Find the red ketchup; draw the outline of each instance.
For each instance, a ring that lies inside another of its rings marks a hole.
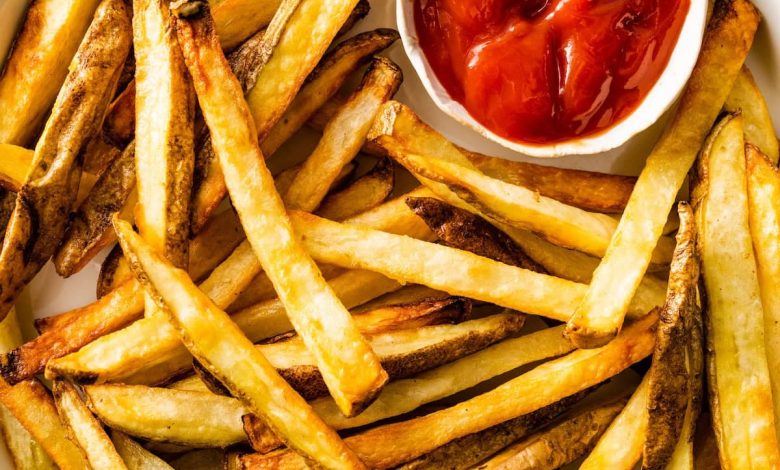
[[[513,141],[529,144],[549,144],[600,133],[622,120],[638,107],[663,72],[675,46],[689,8],[689,0],[414,0],[415,23],[422,49],[435,73],[452,98],[463,104],[475,119],[498,135]]]

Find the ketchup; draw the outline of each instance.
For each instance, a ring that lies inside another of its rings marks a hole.
[[[691,0],[414,0],[415,23],[422,48],[437,77],[453,99],[463,104],[475,119],[497,134],[510,140],[532,144],[554,143],[604,131],[626,117],[641,103],[662,73],[675,46]]]

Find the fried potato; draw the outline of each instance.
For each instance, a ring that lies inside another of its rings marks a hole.
[[[581,284],[507,265],[458,250],[422,241],[359,227],[353,227],[319,218],[302,212],[291,211],[290,216],[296,231],[301,237],[305,247],[314,258],[320,261],[352,269],[365,269],[375,271],[400,281],[422,284],[451,294],[488,302],[523,312],[536,314],[559,320],[567,320],[581,299],[587,287]],[[654,306],[639,305],[634,308],[632,315],[643,315]]]
[[[764,318],[755,258],[749,229],[747,183],[742,117],[727,115],[716,127],[697,162],[691,199],[696,213],[699,251],[708,307],[707,322],[709,399],[723,466],[735,468],[754,468],[780,465],[780,453],[775,428],[770,376],[764,339]]]
[[[53,385],[53,391],[57,410],[63,423],[67,428],[69,437],[80,447],[87,459],[91,468],[127,469],[124,462],[117,452],[108,436],[100,424],[86,407],[74,386],[65,382],[55,381]]]
[[[374,58],[370,64],[360,85],[324,129],[322,137],[314,151],[304,162],[302,167],[283,197],[286,207],[312,212],[318,207],[344,164],[352,160],[361,148],[371,125],[382,104],[394,95],[402,81],[401,69],[387,58]]]
[[[231,50],[239,45],[250,36],[270,23],[283,0],[265,0],[260,2],[251,0],[221,0],[217,2],[210,1],[216,29],[223,48],[227,50]]]
[[[701,345],[692,331],[695,323],[699,323],[700,308],[698,291],[699,273],[699,262],[696,252],[696,231],[692,211],[687,203],[679,203],[679,209],[681,225],[677,237],[677,245],[671,265],[667,298],[661,313],[652,365],[648,373],[648,386],[647,399],[648,421],[643,453],[643,469],[663,469],[669,464],[678,442],[683,437],[687,408],[692,408],[688,419],[696,420],[698,412],[693,410],[700,399],[700,390],[693,390],[693,380],[700,380],[701,371],[696,371],[691,363],[694,355],[701,356]]]
[[[577,403],[591,391],[586,390],[564,398],[552,404],[535,411],[504,422],[479,432],[456,439],[418,458],[399,466],[399,470],[433,470],[444,467],[450,470],[463,470],[471,468],[517,440],[527,437],[536,429],[552,421]]]
[[[387,375],[365,340],[351,321],[349,314],[322,277],[317,267],[297,240],[281,199],[275,190],[272,177],[266,166],[252,127],[252,120],[237,81],[230,73],[213,31],[213,25],[207,12],[197,20],[177,20],[176,27],[186,62],[192,76],[202,112],[211,132],[212,143],[217,154],[231,200],[239,215],[255,254],[271,280],[294,326],[316,358],[318,367],[328,388],[346,415],[355,415],[371,402],[387,380]],[[284,54],[289,41],[287,34],[297,26],[296,19],[310,11],[308,1],[296,10],[275,53]],[[255,90],[266,88],[267,70],[280,66],[273,55],[260,74]],[[337,11],[328,11],[328,25],[337,17]],[[307,49],[316,44],[316,35],[307,42]],[[261,121],[255,120],[256,129],[262,128]],[[285,64],[295,56],[284,58]],[[328,334],[338,330],[338,335]],[[315,12],[322,5],[315,5]]]
[[[176,390],[119,384],[115,385],[100,385],[84,386],[88,407],[100,420],[113,429],[147,440],[170,443],[193,447],[226,447],[246,440],[241,424],[241,417],[249,411],[238,399],[194,391]]]
[[[87,0],[83,1],[42,0],[34,3],[28,10],[23,27],[17,38],[0,80],[0,131],[0,143],[31,146],[68,74],[68,68],[89,26],[99,2],[98,0]]]
[[[58,467],[64,470],[81,470],[87,467],[87,462],[78,447],[66,437],[66,429],[59,417],[53,401],[47,389],[36,379],[32,379],[10,386],[3,382],[0,391],[0,401],[16,418],[41,446]]]
[[[67,216],[76,200],[81,170],[79,154],[99,126],[130,47],[130,28],[127,7],[121,0],[104,0],[99,7],[74,60],[77,65],[67,77],[36,148],[31,170],[17,196],[17,203],[10,220],[0,256],[0,318],[4,317],[22,289],[37,273],[53,254],[63,235],[68,222]]]
[[[725,110],[732,113],[741,112],[744,120],[745,141],[758,147],[775,165],[778,161],[780,151],[774,125],[767,104],[748,67],[744,66],[737,77],[724,105]]]
[[[132,230],[131,225],[115,219],[119,238],[134,270],[169,319],[174,323],[189,351],[236,396],[240,397],[253,412],[263,417],[276,434],[283,438],[286,444],[327,468],[366,468],[331,428],[325,425],[302,398],[293,391],[225,313],[221,311],[193,284],[185,272],[176,269],[154,253]],[[214,331],[220,332],[215,342]]]
[[[599,470],[607,468],[618,470],[622,469],[629,470],[634,468],[642,456],[643,443],[647,434],[647,410],[646,406],[649,388],[649,379],[646,375],[623,409],[606,430],[580,467],[581,470]]]
[[[625,406],[627,399],[620,399],[615,401],[575,413],[518,443],[512,445],[478,466],[478,470],[517,469],[556,469],[572,462],[590,450],[615,417]]]
[[[322,217],[334,220],[341,220],[358,214],[379,205],[389,197],[394,188],[394,169],[391,159],[382,159],[367,173],[340,191],[327,195],[323,200],[316,213]]]
[[[225,454],[223,451],[214,449],[204,449],[191,451],[183,454],[170,461],[170,465],[176,470],[224,470],[229,470],[228,466],[224,466]]]
[[[651,153],[638,179],[617,229],[604,258],[594,275],[587,294],[569,323],[566,334],[579,347],[593,347],[605,344],[619,331],[630,301],[647,268],[677,194],[724,102],[737,76],[749,49],[759,21],[758,12],[748,0],[717,0],[715,4],[698,60],[675,113],[665,132]]]
[[[117,451],[127,466],[128,470],[173,470],[166,462],[145,449],[144,447],[134,441],[123,433],[112,430],[111,435],[111,439]]]
[[[768,367],[774,401],[775,428],[780,427],[780,366],[780,292],[778,291],[777,280],[780,273],[780,245],[775,235],[780,229],[780,196],[780,176],[774,165],[755,147],[749,144],[746,149],[747,171],[748,210],[751,236],[758,269],[758,278],[763,309],[764,327],[764,337]],[[746,133],[746,138],[750,138],[750,134]]]
[[[348,438],[344,440],[370,468],[390,468],[418,457],[450,441],[534,411],[601,382],[614,375],[653,352],[654,326],[658,316],[652,313],[625,328],[617,338],[602,348],[589,350],[578,350],[560,358],[541,364],[534,369],[492,390],[448,408],[418,418],[381,426]],[[280,452],[266,455],[250,454],[240,457],[245,469],[264,463],[280,465],[284,468],[305,468],[305,461],[293,452]],[[546,393],[538,393],[541,388]]]
[[[444,298],[433,298],[427,297],[413,302],[383,306],[374,309],[361,312],[355,312],[354,319],[360,330],[366,334],[375,334],[422,327],[447,323],[459,323],[469,318],[473,304],[470,299],[448,296]]]
[[[17,192],[21,189],[25,182],[33,160],[34,152],[22,147],[10,144],[0,144],[0,185],[8,191]]]

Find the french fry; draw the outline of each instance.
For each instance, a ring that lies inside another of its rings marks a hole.
[[[371,125],[382,104],[392,97],[401,84],[402,76],[400,68],[386,58],[374,58],[370,64],[360,85],[325,128],[318,145],[309,157],[305,160],[301,169],[284,195],[284,202],[287,207],[311,212],[317,208],[328,191],[343,165],[352,160],[361,148]]]
[[[270,22],[283,0],[270,0],[259,2],[248,0],[221,0],[217,2],[213,2],[212,11],[217,32],[223,48],[227,50],[231,50],[239,45],[250,36],[264,27]]]
[[[614,375],[653,352],[654,326],[658,316],[653,313],[631,324],[614,340],[602,348],[589,350],[578,350],[560,358],[547,362],[492,390],[448,408],[409,420],[377,427],[344,440],[370,468],[390,468],[411,460],[453,440],[534,411],[601,382]],[[248,454],[240,458],[243,468],[258,468],[262,465],[281,465],[283,469],[305,468],[305,461],[294,453],[285,451],[266,455]],[[546,393],[538,393],[541,386]]]
[[[286,444],[327,468],[364,468],[361,462],[340,439],[287,384],[224,312],[220,311],[191,281],[186,273],[171,266],[153,252],[132,230],[129,224],[115,219],[119,240],[133,267],[160,306],[164,308],[169,320],[175,324],[185,344],[197,359],[255,413],[263,417],[277,435],[283,436]]]
[[[9,144],[0,144],[0,186],[9,191],[18,192],[25,182],[33,160],[34,152],[20,146]]]
[[[619,331],[629,303],[647,268],[677,194],[724,102],[737,76],[749,49],[759,21],[759,14],[748,0],[717,0],[715,4],[699,57],[676,111],[665,132],[652,151],[638,180],[605,256],[595,273],[587,294],[569,323],[566,334],[579,347],[596,347],[608,341]]]
[[[54,381],[53,390],[57,410],[63,423],[67,427],[69,436],[81,448],[91,468],[127,469],[124,462],[117,452],[108,436],[100,424],[86,407],[74,386],[60,381]]]
[[[185,60],[192,76],[202,112],[211,132],[212,143],[218,156],[232,203],[236,208],[256,256],[271,280],[292,322],[317,360],[317,365],[330,392],[341,406],[346,415],[356,414],[369,404],[387,380],[387,375],[351,320],[347,311],[323,279],[315,264],[297,241],[281,199],[274,189],[273,180],[266,166],[253,131],[252,120],[237,81],[230,73],[215,36],[208,11],[197,20],[177,20],[176,25]],[[286,34],[296,26],[295,18],[313,4],[306,2],[295,12],[275,53],[285,54]],[[261,72],[258,81],[265,89],[264,74],[274,63],[275,54]],[[329,335],[327,331],[339,331],[339,336]],[[329,11],[329,23],[337,12]]]
[[[296,231],[302,238],[304,246],[316,260],[348,268],[372,270],[397,280],[421,284],[456,295],[492,303],[523,312],[541,315],[560,320],[566,320],[571,315],[584,294],[586,286],[559,278],[534,272],[511,266],[447,247],[369,229],[344,225],[301,212],[291,211],[290,216]],[[631,315],[640,316],[656,305],[642,305],[633,306]]]
[[[32,169],[17,197],[17,203],[10,220],[0,255],[0,318],[4,317],[25,285],[33,278],[53,254],[63,235],[68,222],[67,216],[76,199],[81,171],[79,153],[97,130],[109,99],[113,94],[117,79],[130,47],[130,21],[126,5],[120,0],[104,0],[99,7],[74,60],[77,65],[67,77],[36,148]]]
[[[667,298],[661,313],[652,365],[648,373],[648,394],[647,399],[648,421],[643,453],[643,469],[664,469],[669,464],[680,439],[690,439],[685,430],[685,421],[698,420],[698,403],[701,399],[700,387],[694,387],[694,381],[700,381],[701,373],[692,362],[694,357],[701,357],[702,353],[698,335],[693,332],[694,325],[700,324],[700,309],[698,289],[699,275],[699,263],[696,253],[696,235],[692,209],[685,203],[679,203],[679,209],[681,225],[677,237],[677,245],[671,265]]]
[[[386,200],[394,190],[394,168],[392,162],[388,159],[382,159],[370,171],[345,188],[335,193],[330,194],[325,197],[316,212],[322,217],[334,220],[342,220],[360,213],[377,206]]]
[[[68,68],[89,26],[99,1],[95,0],[79,1],[44,0],[35,2],[28,10],[24,24],[0,79],[0,107],[3,111],[0,116],[0,143],[28,146],[33,143],[68,73]]]
[[[0,391],[0,401],[16,418],[41,446],[58,467],[64,470],[81,470],[87,467],[87,462],[78,447],[66,437],[66,429],[59,417],[53,401],[47,389],[36,379],[32,379],[10,386],[3,382]]]
[[[113,429],[147,440],[170,443],[193,447],[226,447],[246,440],[241,424],[241,417],[249,411],[238,399],[200,392],[117,384],[85,386],[84,390],[89,408],[100,420]]]
[[[646,375],[623,409],[606,430],[580,467],[583,470],[594,470],[608,468],[629,470],[634,468],[642,456],[642,448],[647,431],[647,410],[646,406],[649,387],[649,379]]]
[[[764,315],[749,225],[745,148],[741,116],[726,115],[716,127],[697,162],[691,198],[695,210],[698,232],[698,249],[701,261],[708,308],[706,318],[707,329],[708,375],[710,405],[723,467],[730,468],[754,468],[780,465],[780,455],[774,422],[770,375],[764,339]]]
[[[615,401],[575,413],[518,443],[513,444],[477,467],[478,470],[553,468],[559,468],[572,462],[590,450],[610,424],[612,420],[625,406],[627,399],[620,399]]]
[[[758,274],[764,319],[764,338],[773,397],[780,397],[780,336],[780,326],[778,316],[780,312],[780,296],[776,288],[776,276],[780,271],[780,245],[773,234],[780,226],[780,207],[775,197],[780,194],[780,176],[771,161],[761,153],[759,149],[748,144],[746,148],[747,171],[748,209],[751,236],[758,269]],[[776,430],[780,425],[780,400],[775,399],[774,412]]]
[[[176,470],[212,470],[221,469],[230,470],[227,466],[223,467],[225,458],[225,454],[223,451],[214,449],[204,449],[191,451],[183,454],[170,461],[171,466]]]
[[[725,110],[733,113],[741,112],[744,120],[745,137],[747,142],[759,148],[772,162],[776,164],[780,155],[780,150],[778,146],[778,140],[774,130],[774,125],[767,104],[750,71],[747,67],[744,65],[737,77],[724,105]]]
[[[163,460],[153,454],[124,434],[116,431],[112,430],[111,435],[111,439],[118,453],[125,463],[129,470],[172,470],[172,467]]]

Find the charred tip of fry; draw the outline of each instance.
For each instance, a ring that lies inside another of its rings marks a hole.
[[[175,0],[170,3],[170,10],[177,18],[186,19],[195,19],[202,16],[205,12],[207,7],[207,2],[202,0]]]
[[[0,374],[5,381],[10,385],[15,385],[26,378],[19,376],[19,366],[21,366],[20,359],[20,352],[18,347],[1,356],[0,357]]]

